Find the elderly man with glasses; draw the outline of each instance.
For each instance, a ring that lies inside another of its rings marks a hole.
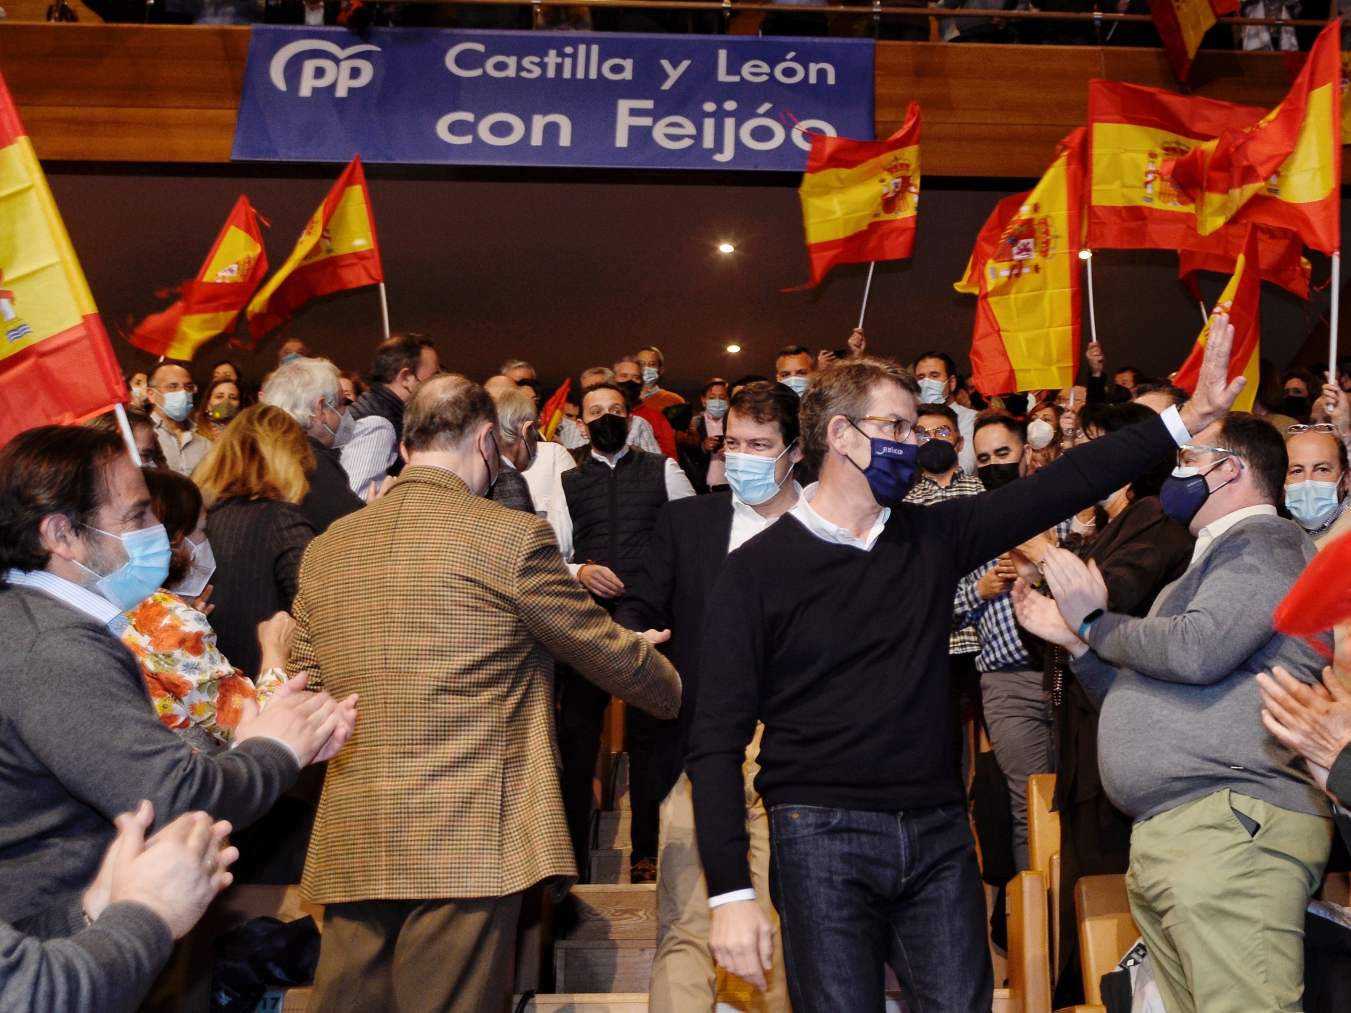
[[[154,421],[156,434],[164,461],[173,470],[189,476],[210,449],[211,442],[195,431],[191,418],[197,388],[186,365],[170,360],[159,362],[149,376],[147,409]]]
[[[1054,601],[1021,584],[1014,592],[1020,621],[1037,635],[1067,648],[1079,683],[1101,706],[1098,753],[1103,786],[1115,805],[1133,818],[1127,886],[1132,913],[1145,939],[1165,1006],[1172,1013],[1302,1008],[1304,907],[1320,883],[1334,833],[1327,801],[1294,751],[1262,726],[1258,674],[1278,666],[1307,684],[1317,680],[1323,661],[1314,645],[1274,631],[1272,613],[1316,551],[1300,526],[1277,515],[1288,471],[1285,442],[1266,421],[1236,413],[1207,427],[1179,451],[1177,468],[1160,491],[1163,510],[1197,536],[1191,564],[1179,579],[1161,592],[1147,618],[1110,613],[1102,576],[1069,553],[1051,549],[1043,567]]]

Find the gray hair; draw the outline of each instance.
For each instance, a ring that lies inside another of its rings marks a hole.
[[[579,377],[582,388],[589,387],[597,383],[612,383],[615,375],[613,369],[603,366],[595,366],[582,371]],[[590,382],[586,381],[588,376],[593,378]]]
[[[456,449],[482,421],[497,423],[496,405],[484,388],[460,374],[441,374],[421,384],[411,401],[406,406],[403,429],[403,443],[409,452],[428,450],[447,451]]]
[[[522,368],[530,369],[533,373],[534,368],[528,361],[520,359],[508,359],[503,362],[499,369],[499,374],[505,374],[513,369]]]
[[[277,407],[288,413],[302,429],[308,430],[312,420],[314,402],[320,398],[335,409],[342,401],[338,368],[328,359],[302,357],[283,364],[270,374],[260,392],[259,402]]]
[[[528,424],[538,420],[538,415],[532,398],[521,389],[505,391],[495,398],[499,426],[497,433],[499,446],[505,449],[520,441]]]

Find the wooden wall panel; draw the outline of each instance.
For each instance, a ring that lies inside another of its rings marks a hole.
[[[248,28],[224,26],[49,25],[0,23],[0,64],[41,157],[53,160],[216,163],[228,161],[248,44]],[[1176,87],[1161,51],[1125,48],[1035,47],[886,42],[878,44],[875,93],[878,137],[898,128],[907,102],[918,99],[924,109],[924,168],[927,175],[963,177],[1027,177],[1040,175],[1057,141],[1086,117],[1087,81],[1097,76],[1168,88]],[[1199,94],[1258,105],[1278,102],[1290,80],[1290,66],[1282,54],[1201,53],[1191,83]]]

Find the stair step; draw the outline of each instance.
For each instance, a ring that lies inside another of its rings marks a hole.
[[[648,1013],[648,993],[560,993],[535,995],[524,1007],[524,1013]],[[898,993],[890,992],[886,999],[886,1013],[907,1013],[907,1008]],[[713,1013],[736,1013],[749,1007],[737,1002],[724,1002],[720,1000]],[[1012,1013],[1005,997],[1005,1004],[1001,1005],[997,991],[993,1013]]]
[[[631,811],[603,811],[599,815],[595,846],[599,848],[617,848],[631,843]]]
[[[617,848],[596,848],[591,851],[590,864],[590,879],[593,884],[628,884],[630,880],[630,862],[631,848],[627,845]]]
[[[637,940],[568,939],[556,941],[554,950],[556,987],[566,992],[606,993],[611,992],[646,992],[649,986],[652,965],[656,950],[655,944]]]
[[[655,884],[589,884],[573,886],[571,893],[577,922],[568,933],[568,939],[615,940],[645,941],[655,946],[658,931]]]

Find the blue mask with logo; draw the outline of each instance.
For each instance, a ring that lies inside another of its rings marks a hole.
[[[149,527],[117,534],[90,527],[89,530],[121,542],[128,559],[121,567],[106,575],[100,575],[78,563],[84,569],[98,578],[94,586],[95,591],[123,611],[131,609],[160,588],[168,574],[172,551],[166,529],[161,523]]]
[[[776,463],[792,448],[791,442],[782,453],[773,458],[753,454],[732,452],[725,455],[725,472],[728,483],[735,495],[747,505],[756,506],[767,502],[775,496],[788,476],[782,482],[775,479]]]
[[[1159,496],[1164,513],[1185,527],[1189,526],[1211,495],[1233,482],[1238,476],[1225,482],[1215,490],[1210,489],[1205,479],[1213,471],[1222,465],[1222,460],[1203,474],[1195,467],[1177,467],[1163,483]]]
[[[786,378],[781,382],[792,390],[800,399],[805,393],[809,384],[809,378],[800,376],[792,376]]]
[[[1307,531],[1315,531],[1323,527],[1335,517],[1340,503],[1337,483],[1310,480],[1285,487],[1285,506],[1297,522]]]
[[[894,507],[901,504],[913,486],[918,465],[918,446],[875,437],[869,437],[851,419],[850,424],[870,441],[871,457],[869,466],[861,469],[878,504],[884,507]]]

